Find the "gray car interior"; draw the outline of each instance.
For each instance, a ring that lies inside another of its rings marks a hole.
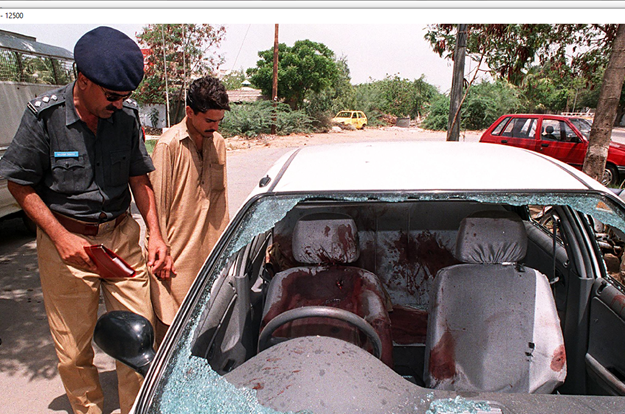
[[[380,290],[369,296],[371,311],[355,313],[373,326],[380,337],[386,335],[380,324],[388,323],[390,355],[386,365],[402,380],[417,386],[435,389],[441,384],[431,374],[432,354],[443,333],[435,331],[446,324],[456,329],[463,329],[459,324],[466,323],[474,334],[455,339],[455,359],[464,372],[459,390],[468,391],[577,394],[608,393],[607,388],[617,389],[612,394],[625,394],[625,388],[602,384],[602,372],[593,377],[592,362],[610,351],[600,350],[590,356],[588,348],[606,333],[589,332],[587,321],[592,311],[584,300],[602,288],[595,276],[604,271],[580,240],[590,240],[591,231],[578,213],[567,207],[554,208],[557,225],[540,225],[529,217],[529,207],[459,200],[399,202],[342,202],[318,200],[301,202],[270,230],[259,235],[231,259],[222,276],[211,289],[211,297],[195,331],[192,354],[206,359],[217,373],[230,377],[250,378],[247,366],[259,371],[259,336],[272,317],[266,317],[274,305],[279,307],[278,314],[295,306],[283,303],[286,277],[302,268],[316,268],[313,273],[338,266],[345,271],[366,274]],[[272,345],[288,348],[289,339],[320,334],[314,330],[327,323],[323,334],[351,342],[359,352],[372,353],[370,340],[357,327],[313,313],[295,322],[290,321],[272,335]],[[538,352],[544,335],[534,336],[535,312],[546,316],[551,327],[549,337],[563,340],[566,356],[562,364],[565,375],[553,369],[553,355],[535,364],[540,372],[548,376],[541,385],[530,387],[529,370],[534,368],[532,352]],[[308,303],[300,302],[294,307],[332,306],[344,299],[332,295],[333,288],[341,292],[343,280],[330,278],[323,299],[315,298]],[[330,242],[311,233],[337,232],[337,218],[354,233],[355,246],[347,245],[338,235],[330,236]],[[625,370],[613,355],[609,372],[618,379]],[[538,306],[535,302],[537,282],[550,297]],[[592,306],[606,313],[613,312],[599,297]],[[487,338],[484,317],[489,318],[491,333],[497,331],[504,335]],[[289,296],[306,293],[305,283],[291,292]],[[308,221],[302,243],[301,220]],[[518,385],[507,390],[501,384],[511,381]],[[606,368],[600,360],[595,371]],[[604,296],[614,291],[603,286]],[[615,316],[621,323],[625,314]],[[314,274],[307,283],[315,283]],[[501,359],[509,365],[504,370]],[[345,307],[349,311],[360,306]]]
[[[446,267],[439,271],[432,286],[430,298],[428,328],[425,346],[425,363],[424,376],[427,388],[467,391],[550,393],[562,384],[566,374],[566,362],[562,332],[554,300],[547,276],[519,262],[525,258],[527,249],[527,236],[523,223],[515,212],[487,211],[472,214],[461,221],[456,241],[455,256],[462,264]]]

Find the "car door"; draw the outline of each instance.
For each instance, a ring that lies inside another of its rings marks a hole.
[[[588,347],[585,357],[586,387],[586,394],[603,395],[618,395],[625,396],[625,297],[624,274],[621,270],[621,264],[625,235],[622,231],[616,228],[604,225],[589,216],[591,225],[597,244],[595,248],[598,257],[603,258],[604,275],[593,282],[590,295],[589,306]]]
[[[581,168],[585,155],[587,147],[586,142],[568,122],[564,120],[545,117],[542,121],[541,130],[539,136],[540,140],[538,146],[539,152],[557,159],[571,165]]]
[[[360,123],[359,119],[358,114],[357,112],[352,112],[351,119],[351,123],[354,127],[358,129],[360,127]]]
[[[360,129],[362,129],[364,124],[366,123],[366,119],[364,113],[360,112],[358,112],[358,124],[357,128]]]
[[[509,145],[536,151],[537,145],[536,137],[537,125],[537,119],[533,117],[512,117],[500,133],[499,140],[495,138],[494,142],[498,142],[505,145]]]
[[[588,393],[603,395],[625,395],[625,351],[624,347],[625,341],[625,295],[619,282],[611,278],[598,279],[594,284],[590,304],[590,318],[588,350],[585,359],[586,365]]]

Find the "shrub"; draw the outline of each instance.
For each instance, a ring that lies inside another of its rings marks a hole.
[[[231,111],[227,113],[224,119],[220,125],[220,132],[226,137],[238,135],[248,137],[254,137],[263,134],[270,134],[274,115],[273,103],[269,101],[257,101],[259,102],[236,104],[231,105]],[[286,135],[299,132],[311,132],[312,128],[312,120],[302,111],[292,111],[288,105],[279,103],[277,107],[276,120],[276,129],[278,135]]]
[[[447,130],[450,106],[450,100],[448,96],[444,95],[441,95],[433,101],[430,107],[430,111],[422,124],[422,128],[433,130]]]
[[[461,117],[461,129],[476,130],[484,129],[491,125],[498,117],[506,113],[515,113],[522,107],[517,88],[506,82],[498,81],[493,83],[484,81],[471,87],[462,106]],[[449,96],[441,96],[433,101],[428,114],[422,125],[425,129],[440,130],[447,130],[449,118],[450,100]]]
[[[463,106],[461,127],[464,129],[475,130],[484,129],[489,126],[502,115],[508,113],[515,113],[521,109],[521,101],[518,88],[505,81],[488,82],[484,81],[471,87]]]

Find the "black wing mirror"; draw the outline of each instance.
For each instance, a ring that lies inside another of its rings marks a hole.
[[[154,339],[154,330],[149,321],[144,317],[129,311],[112,311],[104,314],[99,318],[94,331],[94,341],[106,354],[129,366],[145,377],[155,354],[153,347]]]

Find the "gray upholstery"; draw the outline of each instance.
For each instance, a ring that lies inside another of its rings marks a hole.
[[[489,211],[475,213],[463,220],[458,231],[456,246],[455,257],[463,263],[484,263],[488,264],[499,263],[517,262],[525,257],[527,249],[527,236],[523,222],[516,214],[505,211]]]
[[[484,212],[464,218],[459,230],[456,250],[457,258],[470,263],[451,266],[440,270],[436,276],[430,295],[430,302],[424,378],[427,386],[438,389],[461,391],[550,393],[563,382],[566,375],[566,362],[563,339],[554,301],[547,278],[538,271],[514,264],[526,254],[527,238],[522,221],[514,213],[500,212]]]
[[[336,263],[348,264],[357,260],[359,255],[358,234],[354,220],[350,217],[344,215],[330,214],[312,214],[301,218],[297,223],[294,230],[292,244],[294,258],[297,262],[307,264]]]

